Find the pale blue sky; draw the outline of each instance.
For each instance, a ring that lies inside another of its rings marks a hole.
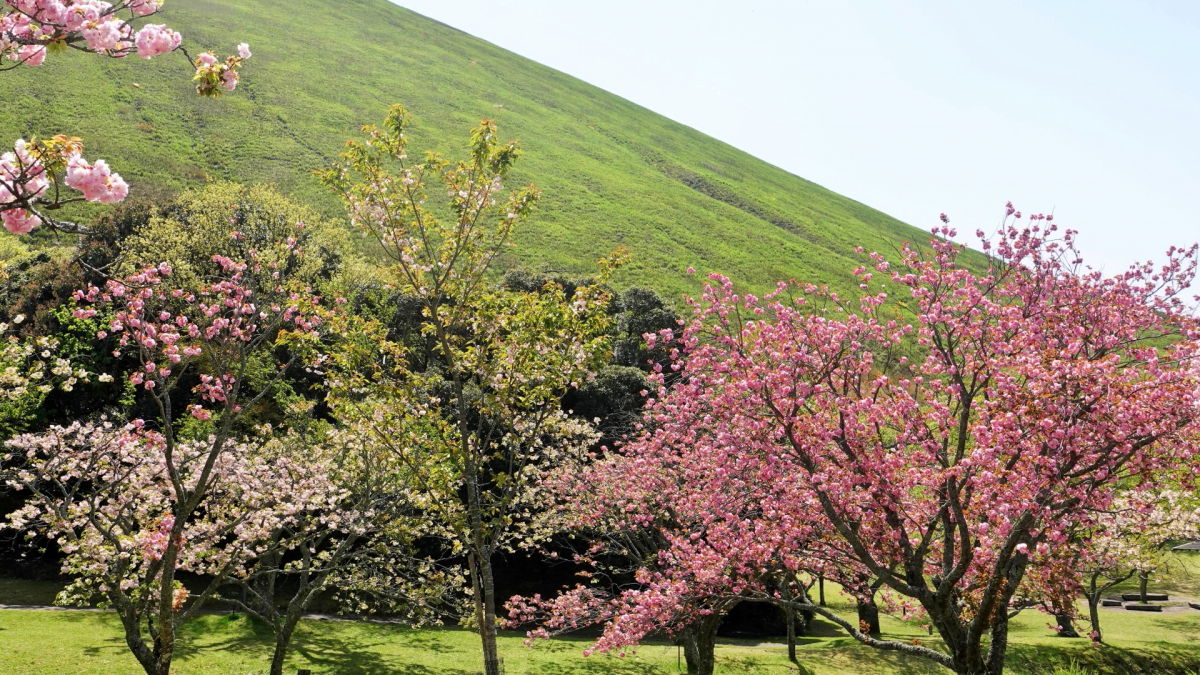
[[[396,0],[401,5],[615,93],[743,149],[778,166],[926,229],[945,210],[962,233],[995,228],[1006,199],[1028,212],[1054,210],[1058,223],[1077,229],[1086,259],[1112,272],[1137,259],[1158,258],[1167,247],[1200,239],[1200,1],[1114,2],[1061,1],[988,3],[953,1],[713,1]]]

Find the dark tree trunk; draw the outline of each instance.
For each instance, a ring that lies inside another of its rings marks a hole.
[[[484,555],[480,561],[483,598],[483,614],[484,622],[479,629],[483,645],[485,672],[488,675],[500,675],[502,671],[502,665],[498,654],[497,639],[494,578],[490,559]]]
[[[481,641],[485,675],[501,675],[502,667],[498,654],[495,614],[495,595],[491,564],[487,558],[473,552],[468,555],[470,575],[474,592],[475,615]]]
[[[1091,626],[1091,636],[1093,641],[1097,643],[1102,642],[1102,634],[1100,626],[1099,607],[1100,598],[1098,593],[1089,594],[1088,598],[1089,618]]]
[[[988,675],[999,675],[1003,673],[1008,642],[1008,613],[1002,610],[998,612],[996,620],[991,629],[991,638],[984,672]]]
[[[796,629],[796,611],[793,606],[789,605],[784,608],[785,613],[787,648],[788,659],[794,663],[798,662],[796,651],[796,640],[797,636]]]
[[[713,675],[715,668],[715,642],[716,632],[721,620],[721,615],[715,613],[700,618],[693,624],[682,631],[681,638],[688,675]]]
[[[1080,637],[1073,624],[1073,618],[1069,613],[1061,612],[1055,614],[1055,619],[1059,628],[1058,635],[1062,637],[1072,638],[1076,638]]]
[[[857,609],[857,613],[859,622],[860,630],[872,636],[877,636],[881,633],[879,609],[873,598],[866,601],[858,600]]]
[[[825,593],[824,580],[824,576],[818,576],[817,582],[818,584],[819,605],[825,608],[826,604]]]
[[[1147,597],[1148,590],[1149,572],[1139,572],[1138,575],[1140,602],[1144,604],[1148,603],[1149,601]]]
[[[298,614],[294,617],[288,617],[276,632],[276,637],[275,646],[270,669],[270,675],[282,675],[284,663],[293,633],[299,618]]]
[[[155,654],[155,659],[153,675],[169,675],[173,656],[173,644],[168,646],[165,642],[156,641]]]

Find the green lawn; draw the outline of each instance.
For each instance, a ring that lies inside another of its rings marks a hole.
[[[1015,618],[1010,638],[1009,671],[1015,673],[1200,673],[1200,612],[1155,614],[1108,610],[1103,616],[1107,644],[1096,648],[1085,639],[1055,638],[1044,615],[1029,610]],[[311,668],[314,672],[448,674],[479,672],[476,636],[459,629],[409,629],[388,625],[307,620],[298,634],[288,669]],[[0,673],[136,673],[136,665],[125,649],[117,620],[111,613],[0,610]],[[508,673],[605,673],[654,674],[677,673],[677,648],[662,642],[642,646],[624,658],[606,655],[581,656],[588,639],[557,639],[526,648],[519,633],[503,633],[501,649]],[[187,625],[176,671],[182,673],[261,673],[270,656],[270,636],[264,627],[238,615],[205,615]],[[801,639],[800,661],[810,673],[946,673],[922,660],[875,651],[839,634],[835,626],[821,621],[812,635]],[[796,673],[779,641],[721,640],[717,649],[719,673]],[[44,602],[54,592],[54,584],[0,581],[0,603]],[[1154,587],[1176,593],[1196,589],[1199,556],[1191,556]],[[884,633],[896,639],[932,641],[920,626],[885,616]],[[849,602],[830,592],[833,608],[849,612]]]

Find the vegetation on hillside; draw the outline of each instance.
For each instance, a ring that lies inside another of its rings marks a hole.
[[[85,138],[88,154],[103,158],[130,183],[133,196],[160,196],[215,179],[277,184],[283,192],[334,216],[341,216],[339,202],[310,173],[329,164],[363,121],[378,119],[390,104],[403,101],[418,120],[412,145],[454,155],[461,149],[460,131],[488,117],[521,142],[529,157],[514,171],[513,184],[534,182],[546,195],[529,227],[518,233],[508,264],[520,263],[536,271],[587,272],[598,257],[621,244],[634,255],[617,282],[652,287],[672,299],[697,287],[684,269],[723,273],[760,292],[777,279],[796,277],[849,289],[850,252],[855,245],[890,251],[904,240],[925,241],[924,233],[598,88],[382,0],[329,3],[301,0],[284,3],[193,0],[168,4],[164,16],[194,44],[230,49],[235,41],[248,41],[254,50],[236,93],[216,100],[194,96],[175,55],[137,63],[70,53],[48,59],[43,66],[4,73],[0,91],[12,113],[0,116],[0,139],[67,133]]]

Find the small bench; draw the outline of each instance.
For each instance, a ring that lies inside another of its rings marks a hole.
[[[1168,594],[1162,593],[1147,593],[1145,597],[1147,601],[1165,601],[1169,599]],[[1141,600],[1142,596],[1138,593],[1126,593],[1121,595],[1122,599],[1126,601],[1136,601]]]
[[[1188,606],[1193,609],[1200,610],[1200,602],[1188,602]]]
[[[1161,605],[1137,604],[1125,604],[1125,610],[1137,611],[1158,612],[1162,612],[1163,608]]]
[[[1119,599],[1103,599],[1101,602],[1101,606],[1110,607],[1118,607],[1123,605],[1123,601]]]

